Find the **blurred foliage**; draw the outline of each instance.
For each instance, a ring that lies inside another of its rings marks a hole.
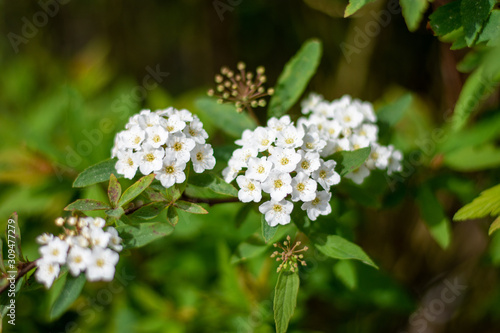
[[[215,172],[221,171],[233,148],[233,141],[252,120],[242,115],[235,119],[222,118],[204,94],[218,68],[244,60],[249,67],[265,66],[270,86],[277,82],[285,64],[308,38],[322,40],[323,56],[306,90],[319,92],[331,100],[345,93],[374,102],[378,111],[383,140],[404,151],[404,172],[391,178],[376,173],[360,187],[345,181],[333,195],[332,214],[307,227],[319,235],[338,235],[361,246],[380,269],[369,267],[360,262],[334,259],[313,248],[306,257],[308,266],[300,270],[300,290],[294,315],[289,325],[289,332],[425,332],[497,332],[500,328],[500,232],[487,236],[492,217],[452,225],[450,221],[457,210],[500,181],[498,68],[498,3],[486,0],[474,15],[461,15],[474,1],[401,1],[402,10],[392,1],[350,1],[349,18],[343,18],[348,0],[263,1],[156,1],[123,3],[116,1],[45,1],[37,2],[1,1],[0,80],[0,213],[2,229],[12,212],[18,212],[24,255],[29,261],[38,258],[36,235],[54,230],[53,220],[64,213],[62,209],[79,198],[108,202],[107,182],[84,188],[72,188],[75,177],[88,167],[109,158],[115,133],[141,108],[185,107],[199,116],[210,136],[218,162]],[[274,332],[272,291],[278,278],[269,245],[262,240],[260,213],[250,205],[231,203],[210,207],[208,215],[194,215],[177,208],[178,222],[169,236],[122,254],[113,283],[86,283],[81,294],[64,314],[57,311],[58,297],[67,280],[63,275],[49,291],[27,287],[17,294],[16,327],[3,323],[5,332],[216,332]],[[298,231],[293,224],[274,235],[273,242]],[[119,179],[122,189],[128,188],[134,181]],[[295,104],[289,114],[297,116],[300,108]],[[185,192],[202,190],[190,184]],[[453,298],[442,298],[445,288]],[[375,25],[378,33],[368,30]]]

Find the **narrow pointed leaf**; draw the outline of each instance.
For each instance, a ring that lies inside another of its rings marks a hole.
[[[300,282],[298,274],[285,271],[280,271],[275,289],[275,293],[273,307],[277,333],[284,333],[286,332],[291,318],[294,312],[297,303],[297,299]]]
[[[208,214],[208,211],[201,206],[195,203],[185,201],[181,200],[177,200],[174,204],[174,206],[180,209],[189,213],[196,214]]]
[[[472,202],[468,204],[463,207],[454,215],[453,220],[458,221],[485,217],[489,215],[494,216],[500,215],[500,185],[497,185],[484,191],[476,198]]]
[[[343,176],[353,171],[361,166],[366,160],[369,157],[371,150],[370,146],[352,151],[343,151],[337,152],[326,159],[333,160],[337,162],[335,169],[336,172]]]
[[[369,3],[374,1],[376,0],[349,0],[349,3],[345,10],[344,17],[347,17],[355,13],[364,6]]]
[[[494,221],[490,226],[488,233],[491,236],[496,230],[500,229],[500,217],[497,217]]]
[[[407,25],[409,31],[415,31],[419,26],[423,18],[423,15],[427,9],[429,4],[428,0],[400,0],[400,4],[402,8],[402,13]]]
[[[188,183],[199,187],[207,188],[216,193],[229,196],[236,197],[238,196],[238,190],[232,185],[225,182],[224,180],[212,173],[203,173],[201,174],[194,174],[189,177]]]
[[[151,184],[155,177],[155,174],[150,174],[150,175],[140,178],[139,180],[124,191],[118,203],[118,206],[123,206],[135,199],[138,196]]]
[[[332,258],[339,259],[351,259],[358,260],[366,264],[378,269],[378,267],[372,260],[363,250],[362,248],[355,244],[337,235],[327,235],[326,240],[316,240],[318,241],[315,245],[316,248],[326,255]]]
[[[134,218],[145,220],[151,219],[159,215],[168,205],[168,203],[164,201],[160,201],[162,202],[153,202],[143,206],[131,214],[130,213],[129,217]]]
[[[118,206],[118,202],[121,195],[121,186],[116,177],[114,174],[111,174],[108,189],[108,196],[110,203],[114,208]]]
[[[103,202],[97,200],[91,199],[79,199],[65,207],[64,210],[69,211],[76,211],[74,210],[83,211],[105,210],[112,208],[110,206]]]
[[[71,274],[68,274],[64,285],[59,295],[55,301],[50,311],[50,319],[53,320],[61,316],[73,303],[77,299],[81,292],[83,288],[86,281],[85,274],[81,273],[79,276],[75,277],[71,276]]]
[[[275,236],[279,226],[271,227],[265,219],[265,215],[263,213],[261,217],[261,222],[262,234],[265,242],[267,243],[272,240],[274,236]]]
[[[422,184],[417,195],[417,199],[423,219],[428,227],[431,234],[438,244],[443,248],[447,248],[451,240],[451,231],[450,222],[446,215],[441,205],[430,187],[426,184]]]
[[[73,183],[73,187],[84,187],[88,186],[109,180],[112,173],[113,174],[118,175],[118,174],[115,168],[115,165],[117,161],[116,159],[108,159],[89,167],[79,174]]]
[[[152,222],[148,223],[142,223],[138,225],[121,225],[116,228],[120,236],[123,240],[124,249],[136,248],[144,246],[148,244],[153,241],[166,236],[172,233],[174,229],[171,225],[167,223],[157,222]]]

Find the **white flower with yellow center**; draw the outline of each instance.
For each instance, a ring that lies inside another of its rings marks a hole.
[[[351,179],[354,183],[358,184],[362,184],[365,178],[370,174],[370,170],[364,165],[361,165],[360,167],[352,171],[346,175],[344,176],[347,178]]]
[[[43,234],[37,237],[36,236],[36,241],[38,244],[45,245],[47,244],[54,239],[54,235],[46,233],[43,233]]]
[[[167,140],[168,136],[168,132],[163,128],[161,126],[155,125],[156,126],[146,128],[145,132],[146,130],[147,137],[145,142],[154,148],[158,148],[165,144]]]
[[[257,148],[250,146],[246,146],[235,150],[228,164],[237,169],[241,169],[248,166],[248,160],[252,157],[256,157],[258,154]]]
[[[43,260],[60,264],[64,264],[65,263],[69,246],[67,243],[59,238],[55,237],[46,245],[39,248],[39,251],[42,256]]]
[[[289,115],[285,115],[278,119],[276,117],[272,117],[268,120],[267,125],[268,127],[276,132],[280,132],[281,131],[287,126],[291,124],[291,120]]]
[[[163,148],[155,149],[148,145],[143,145],[143,150],[138,152],[137,154],[139,158],[139,168],[142,174],[147,175],[154,171],[158,171],[162,166],[162,160],[165,153]]]
[[[340,123],[342,127],[347,128],[356,128],[362,123],[363,119],[363,114],[354,106],[350,105],[345,108],[337,109],[335,113],[335,119]]]
[[[167,143],[167,147],[170,148],[169,153],[172,153],[176,159],[180,162],[187,163],[190,159],[190,153],[194,148],[196,144],[194,140],[190,138],[187,138],[183,133],[177,133],[179,134],[170,135]]]
[[[122,239],[119,236],[117,230],[113,227],[108,227],[106,230],[106,232],[110,234],[110,241],[108,245],[110,247],[114,250],[118,252],[122,251],[123,247],[122,243]]]
[[[271,155],[268,160],[272,162],[277,170],[281,172],[288,173],[294,171],[301,158],[300,154],[297,153],[295,149],[289,148],[271,147],[269,151]]]
[[[303,143],[304,132],[302,129],[298,129],[292,125],[288,125],[281,130],[277,133],[276,146],[284,148],[293,148],[300,147]]]
[[[116,162],[115,167],[118,173],[124,175],[125,178],[132,179],[135,175],[139,166],[139,154],[131,152],[133,150],[127,150],[123,151],[118,151],[117,155],[118,159],[117,164]]]
[[[170,149],[167,149],[165,158],[163,160],[163,165],[161,169],[156,172],[156,177],[166,189],[172,186],[176,183],[182,183],[186,180],[186,176],[184,172],[186,166],[186,162],[178,161],[173,154]]]
[[[368,158],[365,163],[366,167],[371,170],[376,168],[381,169],[386,169],[389,163],[389,159],[391,156],[391,152],[388,147],[382,146],[376,143],[371,143],[371,152]]]
[[[352,150],[355,150],[367,147],[370,145],[370,142],[368,138],[364,136],[359,136],[355,134],[349,138],[349,140],[351,144]]]
[[[167,119],[161,117],[160,121],[160,125],[170,134],[173,134],[181,131],[186,127],[186,123],[182,120],[181,119],[179,115],[175,114],[171,116]]]
[[[89,238],[90,244],[94,247],[103,247],[103,248],[108,246],[111,236],[110,234],[104,231],[103,231],[102,227],[97,227],[91,226],[89,229]]]
[[[123,131],[119,133],[121,140],[120,149],[132,149],[141,150],[141,144],[144,140],[146,136],[146,132],[138,126],[134,126],[127,130]]]
[[[265,182],[263,182],[261,187],[264,192],[269,193],[272,199],[276,201],[279,201],[283,199],[292,192],[291,177],[289,173],[284,173],[277,170],[273,170],[270,174]]]
[[[292,201],[296,202],[300,200],[304,202],[313,200],[316,196],[317,182],[309,177],[309,175],[300,172],[291,180],[292,191],[291,196],[292,194]]]
[[[43,259],[39,259],[37,262],[37,269],[35,273],[36,280],[44,285],[48,289],[49,289],[59,274],[60,270],[60,265],[55,262],[49,260]]]
[[[203,125],[201,121],[200,121],[198,117],[194,116],[192,121],[183,129],[183,133],[189,138],[193,139],[196,143],[200,144],[204,144],[205,143],[208,136],[207,132],[203,129]]]
[[[363,124],[353,132],[359,136],[365,137],[371,142],[376,142],[378,138],[378,126],[377,126],[373,124]]]
[[[312,174],[313,179],[317,181],[323,188],[324,190],[329,191],[330,187],[339,183],[340,181],[340,175],[334,171],[334,167],[336,166],[336,162],[333,160],[326,161],[320,160],[320,167],[315,171]]]
[[[224,168],[222,172],[222,175],[225,181],[228,183],[232,182],[237,176],[238,174],[241,170],[241,168],[237,168],[229,164],[228,167]]]
[[[248,168],[246,171],[245,176],[251,179],[258,180],[256,181],[262,182],[266,180],[271,171],[273,166],[272,162],[268,161],[267,157],[264,156],[259,158],[255,157],[251,157],[248,161]]]
[[[331,207],[329,203],[331,197],[331,193],[324,191],[320,191],[316,193],[316,194],[314,199],[310,201],[303,203],[301,207],[302,209],[307,211],[307,215],[310,220],[315,221],[319,215],[327,215],[331,213]]]
[[[87,248],[83,248],[78,246],[73,246],[69,252],[67,260],[68,269],[73,276],[77,276],[87,268],[87,264],[91,257],[91,250]]]
[[[104,280],[105,281],[110,281],[113,279],[115,271],[115,266],[119,259],[119,255],[114,251],[110,249],[99,247],[93,247],[91,255],[87,267],[86,272],[86,276],[87,280],[92,281]]]
[[[255,145],[256,146],[258,151],[261,152],[269,149],[270,146],[275,142],[276,138],[276,134],[273,130],[262,127],[257,127],[259,128],[256,128],[251,137],[251,145]]]
[[[290,215],[293,209],[293,204],[286,200],[281,200],[279,201],[275,200],[271,200],[266,202],[259,206],[259,210],[265,217],[266,222],[272,227],[279,225],[277,224],[284,225],[289,224],[291,220]]]
[[[152,112],[149,110],[144,110],[140,113],[140,117],[138,119],[139,126],[144,130],[148,129],[147,128],[155,126],[160,125],[161,117],[156,113]]]
[[[323,96],[315,93],[310,93],[308,97],[304,100],[301,103],[302,110],[301,110],[303,114],[307,114],[316,109],[318,104],[323,100]]]
[[[302,150],[297,150],[298,154],[302,157],[297,166],[295,170],[297,173],[301,172],[306,174],[309,175],[320,167],[320,157],[319,153],[315,152],[306,152]]]
[[[191,152],[191,158],[193,169],[197,173],[201,173],[206,170],[210,170],[214,168],[216,161],[213,155],[213,149],[211,145],[207,144],[197,144]]]
[[[262,199],[261,186],[260,182],[241,175],[236,178],[236,181],[240,189],[238,193],[238,197],[240,201],[245,203],[253,201],[258,203]]]
[[[323,149],[326,145],[326,141],[321,139],[316,126],[311,126],[313,127],[309,128],[303,139],[302,149],[306,151],[319,151]]]

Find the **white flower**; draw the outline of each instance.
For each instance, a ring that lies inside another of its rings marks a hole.
[[[313,200],[316,196],[317,182],[312,179],[305,173],[299,172],[292,180],[291,184],[292,186],[292,201],[296,202],[300,200],[305,202]]]
[[[140,150],[140,146],[144,139],[145,139],[146,134],[147,133],[138,126],[134,126],[129,129],[121,132],[120,131],[119,135],[121,139],[121,149],[127,149],[125,148]]]
[[[395,150],[393,146],[391,145],[387,148],[391,151],[391,155],[388,161],[388,168],[387,172],[390,176],[393,172],[398,172],[402,171],[402,166],[401,162],[403,157],[401,152],[399,150]]]
[[[154,126],[146,128],[146,132],[147,136],[146,143],[153,147],[154,148],[158,148],[162,146],[162,145],[166,143],[168,136],[168,134],[165,129],[157,125]]]
[[[60,266],[56,263],[49,260],[43,259],[37,260],[37,266],[38,268],[35,273],[36,280],[41,283],[44,284],[47,289],[49,289],[59,274],[60,270]]]
[[[56,237],[46,245],[39,248],[39,251],[43,258],[45,260],[56,263],[61,264],[65,263],[69,246],[68,243]]]
[[[139,158],[139,168],[142,174],[147,175],[154,171],[161,169],[162,165],[162,161],[165,152],[163,148],[155,149],[148,145],[143,145],[144,150],[137,153]]]
[[[91,250],[87,248],[83,248],[78,246],[73,246],[69,252],[67,260],[68,269],[73,276],[77,276],[86,269],[88,263],[91,257]]]
[[[350,142],[353,149],[354,150],[367,147],[370,145],[370,142],[368,138],[364,136],[359,136],[355,134],[350,137]]]
[[[181,131],[186,127],[186,123],[185,122],[181,120],[180,116],[176,114],[173,114],[175,115],[171,115],[168,119],[161,117],[160,124],[166,131],[170,134],[176,133]]]
[[[102,229],[105,225],[105,221],[103,218],[99,217],[91,218],[93,217],[87,217],[89,227],[93,227]]]
[[[334,108],[329,102],[323,101],[321,102],[319,102],[314,109],[314,112],[315,114],[330,118],[334,117]]]
[[[302,209],[307,211],[307,215],[311,221],[315,221],[319,215],[327,215],[331,213],[331,207],[329,203],[331,197],[331,193],[325,191],[317,192],[315,198],[311,201],[303,203],[301,207]]]
[[[342,131],[342,127],[337,120],[329,120],[324,123],[322,133],[329,138],[332,139],[338,138],[338,137]]]
[[[201,121],[200,121],[198,117],[194,116],[193,120],[184,128],[183,133],[189,138],[193,139],[196,143],[201,144],[205,143],[208,136],[207,132],[203,129],[203,125]]]
[[[378,128],[376,125],[372,124],[362,124],[359,128],[354,131],[357,135],[366,137],[370,142],[374,142],[377,141],[378,137]]]
[[[345,177],[350,179],[357,184],[361,184],[364,180],[370,173],[369,169],[364,165],[361,165],[360,167],[347,174]]]
[[[268,224],[273,227],[279,224],[284,225],[290,223],[290,215],[293,209],[293,204],[286,200],[277,201],[271,200],[266,202],[259,206],[259,211],[263,214],[265,214],[265,219]]]
[[[304,132],[302,129],[298,129],[292,125],[288,125],[281,130],[277,133],[276,146],[286,148],[293,148],[300,147],[303,143]]]
[[[258,154],[257,148],[249,146],[246,146],[235,150],[229,162],[227,163],[236,169],[241,169],[248,166],[247,163],[250,157],[256,157]]]
[[[285,198],[288,194],[292,192],[291,177],[289,173],[283,173],[277,170],[273,170],[270,174],[265,182],[261,186],[263,191],[270,194],[272,199],[276,201],[279,201]]]
[[[385,169],[388,167],[389,159],[391,155],[391,151],[387,147],[379,145],[375,143],[371,143],[371,152],[369,157],[365,163],[368,169],[373,169],[377,168],[380,169]]]
[[[305,135],[303,139],[303,142],[302,149],[306,151],[319,151],[325,147],[327,142],[321,139],[316,127],[314,125],[314,129],[310,129]]]
[[[285,128],[287,126],[291,124],[291,120],[289,115],[283,115],[279,120],[275,117],[271,117],[268,121],[267,123],[268,127],[275,131],[275,132],[279,132]]]
[[[274,143],[276,138],[276,133],[272,130],[267,128],[261,127],[259,127],[255,129],[250,138],[250,144],[252,145],[256,145],[259,152],[263,151],[268,150],[272,143]]]
[[[358,100],[354,100],[353,103],[364,117],[364,120],[374,123],[377,119],[371,103],[367,102],[362,102]]]
[[[250,146],[254,144],[254,131],[253,131],[249,129],[245,129],[242,134],[242,138],[235,141],[235,144],[240,146],[245,147]]]
[[[89,238],[90,242],[93,247],[107,247],[111,237],[111,235],[103,230],[102,228],[94,227],[90,227]]]
[[[273,164],[268,160],[266,156],[258,158],[254,157],[249,158],[248,163],[248,168],[245,174],[249,179],[253,179],[261,182],[265,181],[271,171]]]
[[[228,183],[232,182],[237,176],[241,168],[239,169],[229,165],[229,166],[224,169],[223,169],[222,173],[224,180]]]
[[[355,106],[350,105],[348,107],[336,110],[335,118],[338,120],[343,127],[351,128],[355,128],[360,125],[363,120],[363,114],[360,112],[358,110]]]
[[[36,242],[39,244],[43,245],[47,244],[54,239],[54,235],[46,233],[45,233],[37,237],[36,238]]]
[[[174,109],[173,110],[173,114],[171,115],[175,115],[178,116],[180,120],[186,122],[190,122],[194,120],[192,113],[185,109],[178,110]]]
[[[167,149],[167,153],[163,161],[163,167],[156,172],[156,177],[161,183],[163,187],[168,188],[172,186],[176,183],[183,183],[186,178],[184,171],[186,167],[186,162],[178,161],[173,154],[170,153],[171,149]]]
[[[308,175],[309,175],[320,167],[320,157],[319,153],[315,152],[306,152],[302,150],[298,150],[299,155],[300,153],[301,159],[299,163],[298,163],[295,171],[300,172],[302,172]]]
[[[330,187],[339,183],[340,181],[340,175],[334,171],[334,167],[336,166],[336,162],[333,160],[326,161],[320,160],[320,166],[317,170],[313,172],[312,177],[322,186],[324,190],[329,191]]]
[[[303,114],[307,114],[316,109],[317,105],[323,100],[323,96],[315,93],[310,93],[307,99],[306,99],[301,102],[302,112]]]
[[[140,117],[138,118],[138,122],[140,126],[143,130],[146,130],[146,128],[151,127],[158,125],[160,125],[160,121],[161,119],[159,115],[150,111],[151,110],[144,110],[140,112]]]
[[[295,170],[297,165],[301,159],[301,156],[292,148],[287,148],[271,147],[270,150],[271,155],[268,160],[274,163],[275,169],[281,172],[289,173]]]
[[[118,160],[115,165],[116,171],[120,174],[124,175],[125,178],[131,179],[135,176],[137,169],[139,166],[139,159],[140,157],[138,153],[134,153],[130,150],[123,151],[118,151],[117,154]]]
[[[171,150],[168,152],[173,154],[178,161],[187,163],[190,159],[190,153],[194,148],[196,144],[194,140],[190,138],[187,138],[184,134],[180,133],[179,134],[171,135],[167,141],[167,145]]]
[[[244,203],[253,201],[258,202],[262,199],[261,185],[258,181],[250,179],[244,176],[237,176],[236,180],[240,189],[238,193],[238,197],[240,201],[244,202]]]
[[[208,144],[197,144],[191,152],[191,159],[194,171],[197,173],[201,173],[205,170],[210,170],[214,168],[216,161],[213,155],[213,148]]]
[[[110,281],[113,279],[115,271],[115,266],[119,259],[119,255],[114,251],[110,249],[100,247],[96,247],[92,249],[91,256],[87,267],[86,274],[87,280],[92,281],[104,280],[105,281]]]
[[[108,227],[106,231],[106,232],[110,234],[110,241],[108,245],[114,250],[118,252],[122,251],[123,247],[121,244],[122,243],[122,239],[119,236],[117,230],[113,227]]]

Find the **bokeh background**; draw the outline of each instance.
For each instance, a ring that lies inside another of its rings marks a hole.
[[[78,190],[70,187],[75,177],[87,167],[109,157],[115,133],[123,128],[129,116],[144,108],[185,107],[201,117],[215,147],[228,147],[235,140],[195,103],[213,84],[213,76],[225,65],[235,68],[237,61],[245,61],[249,69],[265,66],[270,87],[275,83],[285,64],[308,38],[317,38],[323,42],[323,58],[307,90],[320,93],[330,100],[346,94],[373,102],[377,109],[410,92],[413,98],[405,117],[390,131],[390,141],[406,154],[405,172],[392,188],[375,181],[362,188],[348,186],[334,201],[334,214],[320,221],[353,237],[380,266],[379,271],[357,262],[337,262],[311,250],[307,256],[308,267],[302,270],[298,305],[289,332],[497,332],[500,328],[500,236],[488,237],[489,220],[449,223],[451,242],[444,250],[430,234],[416,202],[416,193],[423,182],[429,180],[448,219],[482,190],[500,182],[497,165],[465,172],[452,164],[443,164],[438,148],[444,141],[435,131],[446,124],[467,75],[455,69],[466,52],[449,50],[449,44],[441,43],[423,21],[418,31],[409,32],[401,14],[390,14],[386,22],[367,36],[381,10],[386,10],[389,2],[377,0],[349,19],[343,18],[346,0],[259,0],[113,1],[39,1],[0,1],[0,226],[5,225],[11,212],[19,213],[24,253],[32,260],[38,257],[35,237],[45,231],[57,232],[52,220],[64,214],[63,207],[78,198],[105,198],[104,184]],[[238,244],[259,237],[260,216],[255,211],[242,215],[240,203],[212,206],[208,216],[183,215],[173,234],[144,248],[122,255],[113,283],[87,283],[81,296],[62,317],[50,323],[47,315],[61,282],[49,291],[42,289],[22,292],[17,298],[17,327],[3,323],[6,332],[273,332],[272,297],[277,265],[270,257],[272,249],[243,263],[232,263]],[[484,102],[477,121],[493,119],[499,104],[498,92]],[[159,75],[146,86],[143,79],[153,71]],[[298,105],[291,110],[294,117],[301,111]],[[427,14],[444,1],[435,1]],[[259,109],[259,118],[265,119],[265,109]]]

